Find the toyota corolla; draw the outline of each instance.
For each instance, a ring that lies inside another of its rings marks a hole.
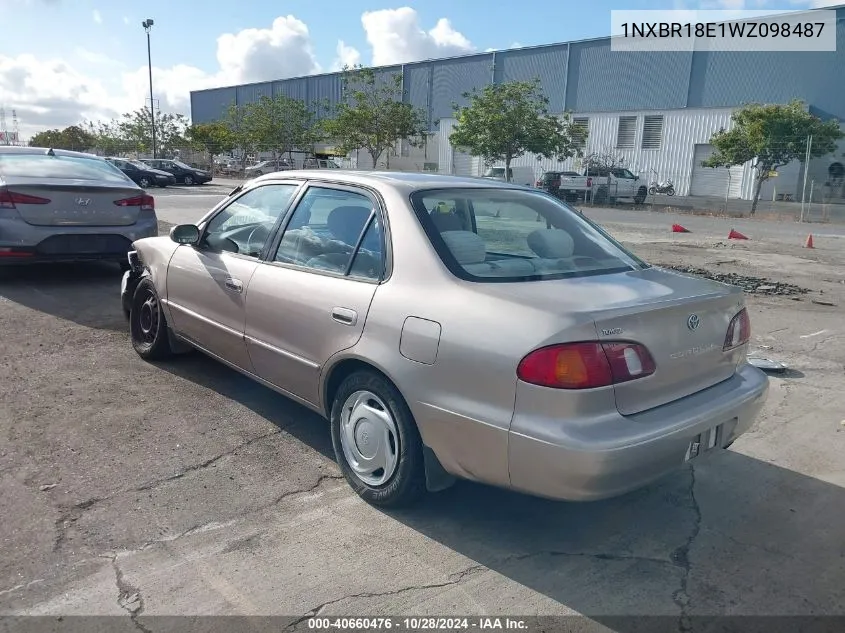
[[[617,496],[677,471],[687,462],[724,449],[752,425],[769,391],[766,375],[745,361],[751,326],[741,289],[649,266],[560,199],[537,190],[484,180],[420,174],[337,171],[327,174],[297,170],[265,175],[239,188],[195,224],[175,226],[169,236],[136,240],[121,292],[134,348],[142,358],[159,360],[195,348],[328,418],[337,461],[351,487],[370,503],[387,507],[407,503],[462,478],[555,499],[588,500]]]

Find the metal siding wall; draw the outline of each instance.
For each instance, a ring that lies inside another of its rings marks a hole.
[[[251,84],[237,87],[237,101],[238,105],[242,105],[257,102],[261,96],[265,96],[269,97],[273,96],[273,87],[271,82],[257,84]]]
[[[449,140],[450,135],[455,122],[453,119],[441,119],[438,134],[438,161],[440,173],[448,174],[452,174],[452,161],[453,149]]]
[[[413,106],[425,110],[427,114],[427,120],[431,121],[429,103],[430,89],[430,66],[426,63],[421,64],[410,64],[405,66],[403,86],[404,92],[404,100]]]
[[[319,116],[323,113],[325,101],[331,106],[335,106],[340,102],[342,91],[342,79],[340,74],[332,74],[330,75],[320,75],[308,78],[308,94],[311,101],[312,109]]]
[[[566,90],[566,109],[578,112],[593,111],[614,111],[681,108],[686,106],[692,57],[690,52],[636,52],[630,53],[612,52],[609,39],[597,41],[570,44]]]
[[[493,54],[485,54],[459,59],[455,59],[438,62],[432,62],[433,67],[432,86],[432,120],[450,117],[454,114],[452,104],[465,105],[467,102],[461,94],[491,83],[493,71]]]
[[[307,103],[310,102],[309,93],[309,80],[312,78],[297,78],[273,82],[273,96],[283,95],[293,99],[297,99]]]
[[[554,113],[560,113],[565,110],[566,92],[566,81],[569,46],[565,44],[541,49],[521,50],[509,50],[495,53],[495,83],[504,83],[512,81],[527,81],[540,77],[545,95],[550,99],[550,111]]]
[[[689,97],[689,107],[738,106],[745,102],[784,103],[794,98],[799,98],[812,105],[817,110],[845,120],[845,21],[837,24],[837,52],[696,52],[692,63]],[[845,14],[840,10],[840,18]]]
[[[222,120],[226,115],[228,108],[236,102],[237,93],[235,87],[228,87],[194,92],[191,93],[191,119],[192,123],[205,123]]]

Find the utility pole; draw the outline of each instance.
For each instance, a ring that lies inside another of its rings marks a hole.
[[[150,32],[151,28],[154,24],[154,19],[145,19],[142,23],[146,33],[147,40],[148,62],[150,101],[150,110],[152,137],[152,158],[156,159],[156,139],[155,116],[155,103],[153,99],[153,85],[152,74],[151,55]]]

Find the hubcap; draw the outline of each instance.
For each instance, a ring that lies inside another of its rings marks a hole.
[[[375,487],[385,484],[392,476],[398,464],[399,438],[397,427],[387,407],[381,399],[371,392],[364,390],[353,393],[348,397],[343,406],[340,423],[340,442],[347,464],[365,484]]]
[[[139,308],[138,323],[140,337],[144,343],[153,343],[155,340],[159,316],[158,303],[156,297],[150,293],[146,298]]]

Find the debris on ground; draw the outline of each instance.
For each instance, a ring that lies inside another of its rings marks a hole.
[[[50,490],[58,485],[59,484],[54,483],[53,484],[49,484],[41,485],[40,487],[40,491],[46,491]]]
[[[823,306],[836,307],[836,304],[826,301],[814,299],[810,301],[814,304]]]
[[[810,290],[793,284],[778,282],[762,278],[733,273],[709,271],[705,269],[687,266],[660,265],[660,267],[683,273],[704,277],[711,280],[741,287],[747,293],[766,295],[796,295],[809,293]]]
[[[787,366],[782,363],[770,359],[755,357],[748,357],[747,359],[748,363],[766,372],[779,373],[783,373],[788,369]]]

